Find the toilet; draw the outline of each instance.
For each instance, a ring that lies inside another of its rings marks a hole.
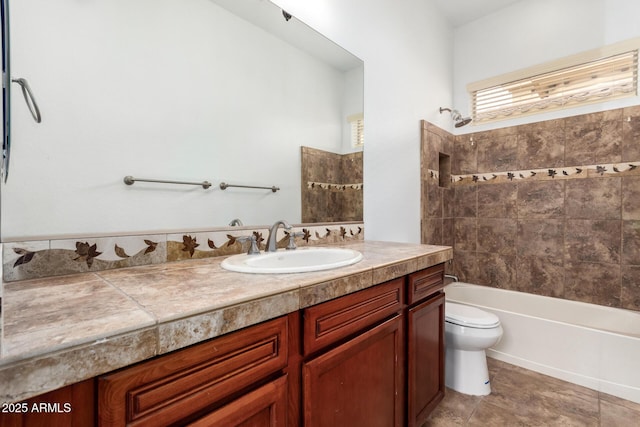
[[[499,341],[503,333],[499,318],[495,314],[484,311],[474,307],[447,301],[445,305],[445,328],[446,350],[445,380],[446,386],[458,392],[470,395],[489,395],[491,390],[485,350],[494,345]]]

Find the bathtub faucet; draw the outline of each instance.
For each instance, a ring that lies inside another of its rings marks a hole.
[[[445,274],[444,276],[445,278],[449,278],[453,280],[454,282],[458,282],[459,280],[457,276],[448,274]]]

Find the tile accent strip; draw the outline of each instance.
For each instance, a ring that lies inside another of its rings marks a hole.
[[[7,282],[77,273],[99,271],[143,265],[156,264],[181,260],[207,258],[242,253],[248,249],[236,239],[243,236],[255,234],[262,250],[269,230],[266,228],[233,227],[214,231],[150,235],[142,235],[33,241],[3,243],[3,280]],[[364,223],[334,223],[321,225],[303,225],[293,228],[293,232],[302,232],[303,236],[295,238],[297,246],[308,246],[335,243],[350,240],[364,240]],[[277,234],[279,248],[285,248],[289,240],[288,234],[281,227]]]
[[[634,162],[579,166],[552,168],[517,170],[508,172],[491,172],[474,174],[456,175],[452,175],[451,180],[454,185],[465,185],[491,183],[498,183],[527,180],[549,180],[570,179],[597,178],[619,176],[635,176],[640,175],[640,161]],[[438,180],[438,172],[429,170],[430,178]]]
[[[307,189],[324,189],[333,190],[331,189],[340,190],[363,190],[363,183],[349,183],[345,184],[327,183],[321,182],[307,181]]]

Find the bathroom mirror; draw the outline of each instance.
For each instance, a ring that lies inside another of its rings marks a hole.
[[[27,79],[42,113],[42,123],[35,123],[20,96],[11,97],[12,143],[10,175],[2,190],[2,241],[74,236],[209,229],[227,225],[236,217],[246,225],[265,225],[283,217],[293,223],[301,222],[301,145],[343,155],[363,150],[352,146],[348,118],[363,112],[363,62],[266,0],[115,0],[94,2],[30,0],[10,1],[11,43],[11,77]],[[201,186],[142,182],[125,185],[125,176],[147,179],[213,183],[207,190]],[[222,191],[221,181],[233,185],[279,187],[278,191],[232,187]]]

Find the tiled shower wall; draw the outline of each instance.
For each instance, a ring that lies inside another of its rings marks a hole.
[[[422,145],[422,242],[454,246],[454,261],[447,269],[464,281],[484,285],[640,311],[640,106],[476,133],[454,136],[423,121]]]
[[[307,223],[324,222],[363,221],[363,174],[363,152],[356,152],[343,155],[307,147],[301,147],[301,188],[302,222]]]

